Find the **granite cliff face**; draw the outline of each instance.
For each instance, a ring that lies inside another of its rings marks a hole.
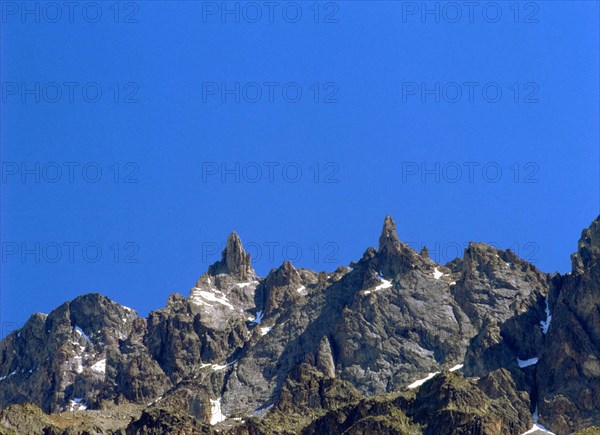
[[[257,276],[236,232],[230,235],[220,261],[210,266],[190,290],[189,296],[171,295],[165,307],[140,318],[135,312],[95,293],[82,296],[60,306],[48,315],[34,314],[24,326],[0,341],[0,433],[213,433],[249,434],[272,433],[441,433],[521,434],[538,422],[559,435],[600,425],[600,217],[583,232],[570,274],[549,276],[510,252],[471,242],[462,257],[442,266],[399,240],[393,219],[385,218],[377,249],[368,248],[358,261],[329,273],[298,269],[286,262],[263,278]]]

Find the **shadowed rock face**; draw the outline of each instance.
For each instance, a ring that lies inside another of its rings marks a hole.
[[[0,342],[0,405],[34,402],[46,412],[72,410],[100,433],[164,433],[184,430],[194,433],[258,434],[263,433],[442,433],[521,434],[532,425],[531,414],[537,404],[541,423],[558,433],[568,433],[600,423],[600,224],[598,219],[582,234],[577,253],[572,256],[573,271],[570,275],[549,277],[511,252],[472,242],[462,257],[442,266],[399,240],[394,221],[387,216],[376,249],[369,247],[358,261],[329,273],[298,269],[287,261],[263,278],[257,277],[237,233],[230,234],[221,258],[201,275],[187,296],[171,295],[166,306],[150,313],[146,319],[98,294],[84,295],[57,308],[47,316],[38,314]],[[45,427],[47,433],[81,433],[75,428],[33,407],[14,407],[0,415],[0,428],[18,421],[23,433]],[[116,424],[106,412],[114,404],[127,410]],[[416,389],[405,389],[410,384],[434,372],[443,372]],[[464,362],[463,374],[443,371]],[[77,409],[95,409],[96,414]]]
[[[447,372],[437,376],[422,386],[416,394],[407,391],[393,395],[377,396],[361,400],[355,404],[340,407],[319,418],[305,429],[303,433],[354,434],[371,433],[375,430],[385,434],[412,434],[419,433],[435,435],[468,434],[519,434],[525,432],[533,423],[528,406],[529,400],[527,394],[517,392],[509,373],[504,370],[498,370],[477,381],[464,379],[460,374]]]
[[[572,257],[572,274],[555,278],[555,285],[550,298],[550,309],[552,316],[537,374],[540,400],[539,407],[540,421],[560,433],[568,433],[590,426],[600,426],[600,231],[600,218],[595,220],[589,228],[584,230],[578,244],[578,250]]]

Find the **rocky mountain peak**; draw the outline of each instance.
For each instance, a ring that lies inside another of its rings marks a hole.
[[[480,328],[486,315],[489,315],[497,321],[502,323],[517,314],[521,314],[535,307],[536,315],[544,316],[543,301],[548,293],[550,282],[550,277],[540,271],[532,265],[520,259],[509,250],[501,250],[484,243],[470,242],[468,247],[465,251],[462,266],[462,271],[457,286],[453,288],[454,297],[464,311],[469,317],[474,326]]]
[[[300,281],[300,275],[296,269],[290,261],[284,261],[280,267],[271,271],[266,279],[267,285],[280,287],[287,286],[294,283],[298,284]]]
[[[280,267],[271,271],[265,280],[264,292],[265,306],[265,315],[269,316],[279,309],[284,307],[288,307],[296,302],[301,297],[302,281],[300,274],[289,261],[285,261]]]
[[[396,225],[393,219],[390,215],[387,215],[384,220],[382,231],[379,240],[379,249],[380,251],[386,248],[388,248],[400,243],[400,241],[397,234]]]
[[[241,280],[245,280],[250,277],[255,275],[250,263],[250,254],[245,251],[240,238],[234,230],[228,237],[225,249],[223,250],[221,260],[215,263],[209,267],[208,274],[215,276],[224,273],[234,276]]]
[[[0,428],[10,427],[9,433],[172,433],[176,432],[241,434],[288,433],[522,433],[532,425],[532,413],[537,405],[539,422],[557,433],[571,433],[582,428],[600,425],[600,256],[600,218],[583,232],[574,261],[577,273],[552,278],[510,251],[472,242],[462,257],[442,266],[429,258],[425,249],[419,254],[399,239],[393,218],[386,216],[377,250],[369,247],[358,261],[331,272],[320,272],[299,268],[287,261],[263,278],[256,276],[238,235],[234,232],[228,238],[220,260],[198,279],[188,298],[171,294],[166,306],[151,312],[145,318],[99,294],[82,295],[45,315],[38,314],[0,342],[0,408]],[[64,419],[49,418],[38,408],[23,404],[31,401],[47,412],[72,412],[77,428]],[[16,420],[31,417],[32,424]]]
[[[377,252],[378,262],[377,266],[380,272],[386,277],[394,277],[399,274],[405,273],[416,268],[427,268],[426,263],[430,263],[429,259],[421,256],[400,240],[397,234],[396,225],[393,219],[389,215],[384,218],[384,223],[379,240],[379,248]]]
[[[581,273],[583,269],[590,266],[593,262],[593,258],[600,259],[600,216],[598,216],[592,223],[589,228],[583,230],[578,243],[578,251],[571,256],[572,268],[573,273]]]

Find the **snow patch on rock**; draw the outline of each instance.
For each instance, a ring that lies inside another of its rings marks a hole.
[[[221,408],[221,398],[220,396],[217,400],[210,399],[211,409],[210,425],[214,425],[224,421],[226,418],[224,414],[222,413]]]
[[[543,333],[544,334],[548,333],[547,332],[552,319],[552,315],[551,315],[549,307],[548,298],[546,298],[545,302],[545,306],[546,320],[544,321],[540,321],[540,326]]]
[[[104,374],[106,370],[106,359],[102,359],[98,361],[91,366],[91,369],[95,372]]]
[[[534,424],[531,429],[530,429],[522,434],[520,435],[527,435],[535,433],[538,431],[544,433],[552,435],[556,435],[555,434],[551,432],[543,426],[538,423],[538,410],[537,405],[532,416],[533,418]]]
[[[367,295],[371,293],[375,292],[392,287],[392,283],[388,280],[381,278],[383,277],[378,277],[382,284],[380,284],[375,287],[371,290],[368,290],[364,291],[364,294]]]
[[[227,298],[221,291],[214,289],[210,289],[210,291],[203,290],[195,286],[192,290],[190,297],[190,300],[193,304],[211,307],[214,307],[214,303],[220,304],[228,308],[233,310],[235,308],[233,306]]]
[[[204,368],[210,366],[213,371],[219,371],[224,369],[232,365],[238,361],[236,360],[233,361],[224,365],[214,364],[203,364],[202,363],[201,368]]]
[[[429,373],[427,377],[416,381],[410,384],[407,388],[412,389],[416,388],[420,386],[426,382],[431,379],[436,375],[440,373],[441,372],[436,372],[432,373]]]
[[[453,372],[459,370],[463,368],[464,364],[460,364],[456,365],[449,369],[450,372]]]

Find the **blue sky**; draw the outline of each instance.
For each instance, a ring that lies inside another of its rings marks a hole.
[[[195,281],[217,257],[229,232],[236,229],[255,258],[255,268],[262,276],[288,258],[297,266],[329,271],[359,258],[367,247],[376,245],[385,214],[395,217],[400,238],[417,248],[427,244],[435,260],[449,262],[471,239],[511,248],[546,272],[567,272],[581,231],[599,214],[599,17],[598,2],[484,2],[474,10],[431,1],[423,12],[421,2],[282,2],[272,12],[261,3],[229,3],[225,16],[219,2],[96,2],[97,7],[48,7],[46,3],[2,2],[1,51],[1,236],[0,319],[3,335],[37,311],[48,312],[61,303],[85,292],[100,292],[144,314],[164,305],[170,292],[188,293]]]

